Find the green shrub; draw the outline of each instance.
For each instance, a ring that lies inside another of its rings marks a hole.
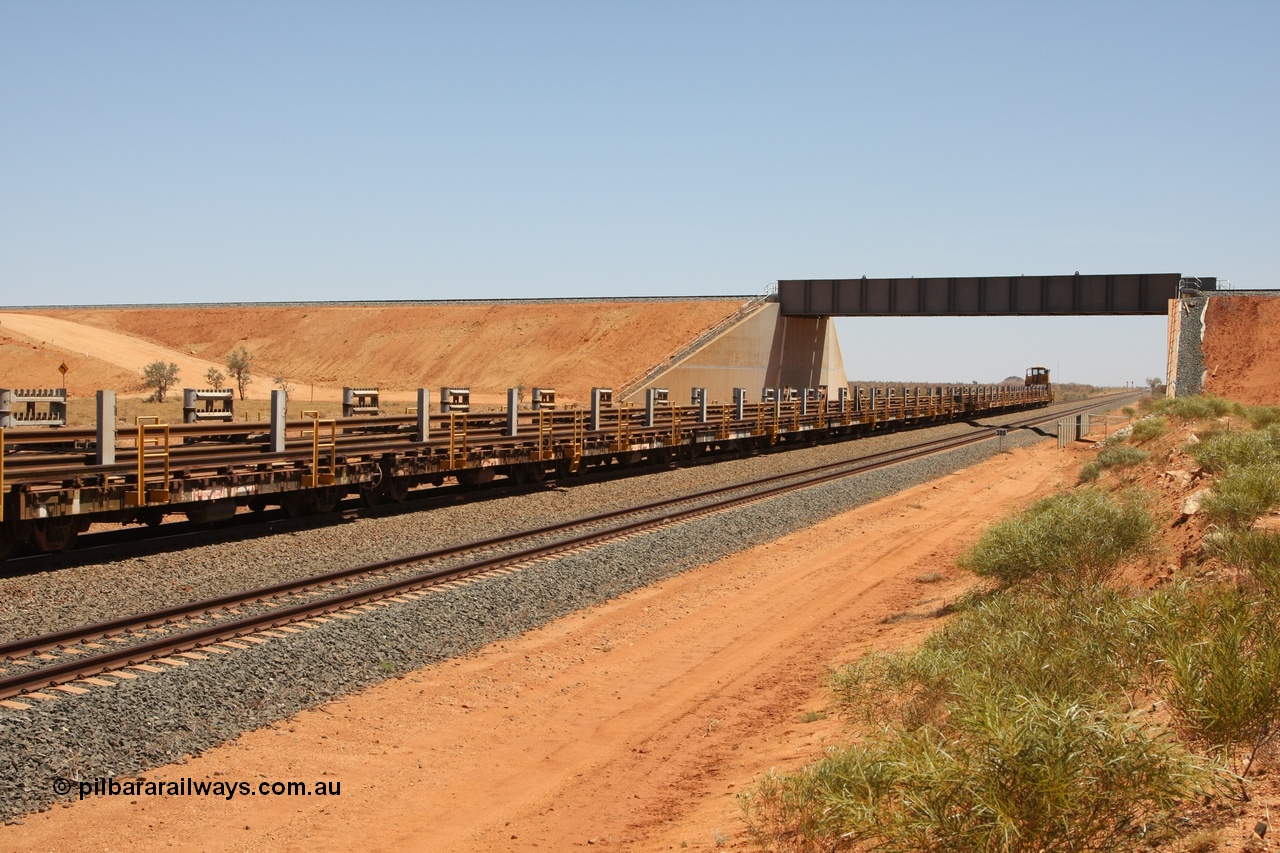
[[[1148,453],[1127,445],[1121,444],[1105,447],[1095,459],[1102,469],[1133,466],[1144,461],[1149,457]]]
[[[1214,492],[1203,500],[1202,509],[1209,520],[1229,528],[1245,528],[1263,514],[1280,505],[1280,462],[1252,466],[1240,465],[1232,467],[1216,480]]]
[[[1040,500],[1018,515],[990,527],[972,548],[962,556],[960,563],[981,576],[990,578],[1005,586],[1033,580],[1058,585],[1093,584],[1110,576],[1122,560],[1149,547],[1155,528],[1154,522],[1133,497],[1117,500],[1097,489],[1083,489]]]
[[[1275,425],[1280,425],[1280,406],[1258,406],[1245,409],[1245,415],[1253,428],[1259,430]]]
[[[881,729],[896,727],[908,730],[964,717],[973,700],[995,697],[1010,703],[1031,695],[1069,702],[1096,704],[1135,694],[1158,668],[1154,638],[1166,618],[1165,607],[1152,612],[1142,599],[1133,602],[1106,586],[1091,586],[1048,597],[1034,590],[1013,591],[992,595],[958,614],[948,625],[927,637],[918,649],[908,652],[872,652],[833,672],[830,683],[838,712],[846,719]]]
[[[1247,572],[1247,580],[1259,586],[1270,595],[1280,594],[1280,534],[1252,529],[1240,529],[1226,531],[1206,539],[1207,550],[1228,564]]]
[[[953,686],[952,673],[937,669],[935,660],[928,660],[923,653],[901,653],[869,652],[854,662],[838,669],[831,675],[830,684],[838,713],[844,718],[870,724],[880,728],[898,725],[914,728],[936,720]],[[937,654],[936,659],[941,660],[945,655]]]
[[[1229,432],[1210,432],[1205,434],[1198,443],[1190,444],[1185,448],[1186,452],[1208,471],[1216,473],[1224,471],[1231,466],[1259,465],[1277,461],[1280,457],[1280,440],[1269,430],[1248,432],[1237,431]]]
[[[843,751],[833,751],[823,760],[794,774],[784,775],[769,770],[751,790],[741,793],[738,801],[747,823],[749,833],[760,847],[767,850],[792,851],[805,851],[817,849],[820,842],[830,839],[839,839],[823,846],[831,850],[851,850],[853,845],[841,838],[840,820],[830,813],[828,803],[840,795],[849,779],[865,771],[857,765],[855,756]]]
[[[1131,406],[1126,406],[1121,409],[1122,414],[1131,419],[1136,418],[1137,412],[1135,408]]]
[[[739,799],[751,833],[764,848],[778,850],[1020,852],[1136,849],[1149,831],[1168,825],[1178,803],[1205,790],[1219,771],[1172,738],[1167,716],[1139,710],[1164,697],[1176,730],[1246,775],[1256,754],[1280,733],[1280,596],[1280,534],[1230,530],[1212,539],[1214,553],[1248,571],[1248,583],[1213,588],[1208,594],[1172,585],[1134,599],[1103,584],[1121,560],[1149,546],[1155,525],[1134,493],[1116,497],[1088,488],[1047,498],[988,530],[961,562],[1004,588],[971,597],[948,623],[909,652],[870,652],[830,677],[836,710],[859,731],[858,744],[830,751],[824,759],[792,775],[770,774]],[[1132,447],[1113,446],[1121,461],[1146,456]],[[1229,484],[1253,468],[1234,466],[1218,482]]]
[[[1273,741],[1280,728],[1280,627],[1277,610],[1268,597],[1261,598],[1237,587],[1222,585],[1168,613],[1168,625],[1161,643],[1168,671],[1165,692],[1181,730],[1235,767],[1240,776],[1246,776],[1258,751]]]
[[[1197,395],[1188,397],[1160,398],[1152,403],[1151,410],[1157,414],[1169,415],[1183,419],[1192,420],[1221,417],[1230,414],[1243,415],[1244,409],[1241,404],[1208,395]]]
[[[883,734],[863,744],[835,751],[817,764],[788,777],[769,776],[740,800],[753,836],[764,846],[775,849],[853,850],[865,845],[884,851],[1003,851],[1007,853],[1107,850],[1134,838],[1147,822],[1161,819],[1177,801],[1197,791],[1202,766],[1150,726],[1139,725],[1112,709],[1032,697],[1012,702],[986,700],[953,731],[928,728]]]
[[[741,800],[755,839],[772,850],[1066,851],[1111,849],[1135,843],[1140,830],[1165,821],[1172,806],[1212,778],[1207,765],[1187,754],[1154,723],[1141,724],[1131,712],[1139,690],[1167,671],[1159,654],[1174,607],[1150,605],[1148,598],[1132,600],[1107,587],[1094,585],[1047,597],[1032,590],[997,593],[960,612],[955,619],[912,652],[874,652],[832,674],[832,687],[841,716],[863,724],[863,744],[831,752],[824,760],[791,776],[769,776]]]
[[[1168,428],[1168,421],[1162,417],[1150,417],[1137,421],[1133,426],[1131,432],[1132,440],[1136,443],[1143,443],[1159,437],[1165,434]]]
[[[1207,539],[1210,552],[1244,572],[1238,584],[1221,584],[1201,591],[1184,590],[1152,607],[1163,626],[1154,636],[1165,660],[1163,689],[1182,731],[1234,766],[1240,777],[1247,775],[1259,750],[1275,741],[1280,730],[1280,592],[1280,533],[1254,530],[1232,530]]]
[[[1101,473],[1103,467],[1095,460],[1083,465],[1077,481],[1081,484],[1091,483],[1097,480]]]

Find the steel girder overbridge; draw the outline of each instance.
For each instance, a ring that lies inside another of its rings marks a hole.
[[[1190,277],[1177,273],[1103,275],[1075,275],[924,278],[876,278],[778,281],[778,294],[782,316],[980,316],[1057,315],[1167,315],[1169,302],[1187,289],[1216,291],[1216,277]]]

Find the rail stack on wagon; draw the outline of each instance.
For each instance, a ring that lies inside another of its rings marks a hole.
[[[746,389],[734,388],[731,401],[708,400],[705,389],[693,388],[689,404],[674,403],[664,389],[647,389],[643,406],[615,402],[611,388],[593,388],[589,407],[557,407],[554,389],[536,389],[530,408],[520,407],[517,389],[510,389],[505,412],[472,412],[467,387],[441,387],[433,414],[431,390],[419,389],[416,407],[403,414],[384,414],[376,388],[348,388],[342,418],[322,418],[317,411],[287,419],[283,394],[274,391],[269,420],[237,421],[230,396],[186,389],[182,425],[142,417],[131,427],[117,428],[115,391],[98,391],[96,426],[65,427],[65,396],[22,398],[16,417],[11,404],[0,428],[0,556],[23,550],[53,552],[66,549],[93,523],[158,524],[171,514],[206,524],[228,519],[244,506],[260,512],[276,506],[291,516],[330,511],[344,498],[358,494],[367,504],[402,501],[411,489],[446,484],[478,485],[502,477],[516,483],[573,477],[588,470],[665,463],[684,458],[757,452],[1049,405],[1054,393],[1045,380],[1020,386],[978,385],[878,388],[764,388],[751,403]]]

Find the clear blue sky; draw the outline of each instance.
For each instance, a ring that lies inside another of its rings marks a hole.
[[[776,278],[1156,272],[1219,275],[1242,287],[1280,287],[1280,3],[678,2],[0,2],[0,304],[758,293]],[[998,379],[1035,362],[1061,366],[1061,378],[1102,383],[1164,374],[1164,319],[1073,319],[840,321],[848,373],[861,378]]]

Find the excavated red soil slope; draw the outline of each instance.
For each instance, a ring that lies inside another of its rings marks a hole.
[[[257,376],[263,379],[283,375],[300,387],[376,386],[391,390],[458,385],[470,386],[477,397],[498,395],[519,384],[556,388],[562,400],[586,400],[592,386],[618,385],[649,368],[734,311],[746,300],[729,298],[691,301],[615,301],[520,304],[312,305],[200,308],[115,308],[20,310],[6,314],[0,329],[6,332],[32,314],[77,324],[84,331],[44,344],[44,361],[19,362],[11,357],[32,342],[49,341],[47,334],[26,335],[27,343],[0,350],[0,377],[12,386],[52,383],[58,361],[77,350],[77,340],[98,330],[158,345],[192,361],[191,371],[206,363],[220,364],[228,352],[243,344],[258,357]],[[135,377],[140,366],[98,351],[98,365],[72,365],[72,393],[110,386],[124,391],[122,376]]]
[[[140,382],[138,373],[61,345],[55,340],[52,344],[22,335],[5,333],[5,325],[0,321],[0,388],[40,388],[61,387],[63,381],[57,367],[64,362],[68,366],[67,383],[70,394],[88,395],[98,388],[117,389],[122,392],[132,392]]]
[[[1260,296],[1216,296],[1209,299],[1205,320],[1203,348],[1206,377],[1203,390],[1207,393],[1251,405],[1280,405],[1280,297]]]

